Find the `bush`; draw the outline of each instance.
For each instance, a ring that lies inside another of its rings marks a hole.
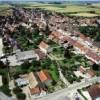
[[[4,86],[0,87],[0,91],[1,91],[5,94],[9,96],[11,96],[11,93],[9,92],[11,92],[8,85],[2,85]]]
[[[18,93],[16,96],[18,100],[25,100],[26,99],[26,95],[23,93]]]
[[[18,87],[17,87],[13,89],[13,91],[16,95],[17,94],[21,92],[23,91]]]

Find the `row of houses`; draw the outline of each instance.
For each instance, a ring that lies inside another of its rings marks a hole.
[[[67,43],[73,46],[77,53],[83,54],[89,59],[95,63],[98,64],[100,64],[100,56],[99,55],[100,51],[98,48],[98,51],[96,51],[92,48],[90,47],[93,46],[92,43],[91,39],[90,39],[86,37],[80,33],[77,39],[77,36],[73,36],[73,34],[71,33],[65,32],[61,30],[57,30],[59,31],[52,32],[49,36],[49,40],[50,39],[60,44],[64,44]]]
[[[82,66],[81,66],[76,70],[78,71],[74,71],[74,74],[78,77],[82,77],[86,79],[91,78],[96,76],[95,72],[91,69],[87,68],[85,68]]]
[[[27,74],[21,75],[18,76],[20,77],[16,79],[15,82],[19,87],[26,86],[28,87],[30,96],[32,97],[33,96],[34,97],[42,95],[46,95],[47,91],[46,85],[47,86],[51,85],[52,81],[52,79],[48,71],[46,70],[42,70],[38,72],[31,72]]]
[[[27,60],[31,62],[34,58],[34,60],[38,60],[45,59],[47,57],[47,53],[51,52],[52,50],[48,44],[43,41],[42,40],[38,46],[40,48],[37,49],[25,51],[21,51],[20,49],[17,49],[13,54],[8,56],[7,58],[10,64],[10,66],[22,65],[21,64],[23,63],[25,63],[23,62]],[[2,62],[6,63],[6,58],[2,58],[1,61],[4,61]]]

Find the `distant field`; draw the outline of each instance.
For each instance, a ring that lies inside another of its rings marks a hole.
[[[100,14],[100,8],[97,7],[98,6],[100,5],[100,4],[94,4],[92,5],[97,6],[95,7],[94,7],[90,5],[81,5],[71,4],[73,5],[69,4],[71,5],[66,4],[68,5],[62,4],[44,4],[38,3],[40,4],[36,3],[37,4],[31,4],[28,6],[25,7],[28,8],[41,8],[47,10],[58,12],[65,13],[76,16],[77,15],[84,16],[85,18],[85,14],[87,18],[88,17],[99,16]],[[93,13],[91,15],[91,12],[95,12]]]
[[[9,8],[12,6],[5,4],[0,4],[0,15],[3,16],[11,15],[12,10]]]
[[[92,6],[100,8],[100,3],[95,3],[93,4],[92,5]]]
[[[97,16],[97,14],[85,13],[79,13],[75,14],[69,14],[73,16],[78,16],[89,17],[93,17]]]

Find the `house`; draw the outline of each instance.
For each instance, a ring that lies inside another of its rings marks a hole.
[[[93,42],[94,48],[96,48],[99,53],[100,51],[100,42]]]
[[[35,53],[39,56],[39,60],[44,59],[46,58],[46,54],[44,53],[39,49],[35,49]]]
[[[39,59],[38,55],[32,50],[28,50],[30,51],[26,51],[20,52],[22,51],[16,51],[15,56],[16,54],[16,58],[18,62],[22,62],[22,61],[35,59],[38,60]]]
[[[97,64],[100,64],[100,56],[96,53],[89,49],[86,53],[86,57]]]
[[[49,35],[49,39],[57,43],[58,43],[62,35],[60,32],[54,31]]]
[[[41,96],[46,95],[46,91],[41,88],[37,87],[33,88],[29,88],[30,90],[31,96],[34,96],[32,97],[37,96]]]
[[[41,41],[39,45],[40,50],[44,53],[46,54],[52,51],[49,45],[47,44],[43,41]]]
[[[93,85],[88,88],[88,91],[92,99],[93,100],[100,100],[100,84],[96,84],[98,85]]]
[[[52,81],[52,79],[50,75],[47,70],[41,70],[41,71],[37,73],[39,78],[41,81],[43,83],[47,85],[50,85]]]
[[[22,86],[30,84],[29,83],[29,81],[27,79],[23,78],[19,78],[14,81],[16,82],[18,86]]]
[[[90,77],[90,78],[95,76],[96,75],[94,71],[90,69],[87,69],[86,72],[86,76]]]
[[[39,82],[37,76],[36,77],[35,73],[31,72],[27,75],[29,76],[27,77],[29,81],[29,86],[30,88],[34,88],[38,86],[39,84]]]
[[[77,77],[81,77],[80,76],[84,78],[91,78],[95,76],[95,72],[93,70],[85,68],[82,66],[80,66],[77,71],[74,71],[74,73]]]
[[[79,70],[82,74],[83,73],[87,70],[82,66],[81,65],[78,69],[78,72]]]

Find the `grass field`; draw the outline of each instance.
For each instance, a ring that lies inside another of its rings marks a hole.
[[[68,14],[72,16],[79,16],[90,17],[99,16],[100,14],[100,10],[99,6],[100,4],[94,4],[95,7],[94,7],[90,5],[84,5],[70,4],[69,5],[67,4],[68,5],[62,4],[58,5],[60,4],[42,4],[38,3],[40,4],[36,3],[35,4],[31,4],[28,6],[25,7],[28,8],[41,8],[47,10],[53,11],[57,12],[64,13]],[[94,14],[92,13],[91,15],[91,11],[96,12]]]

